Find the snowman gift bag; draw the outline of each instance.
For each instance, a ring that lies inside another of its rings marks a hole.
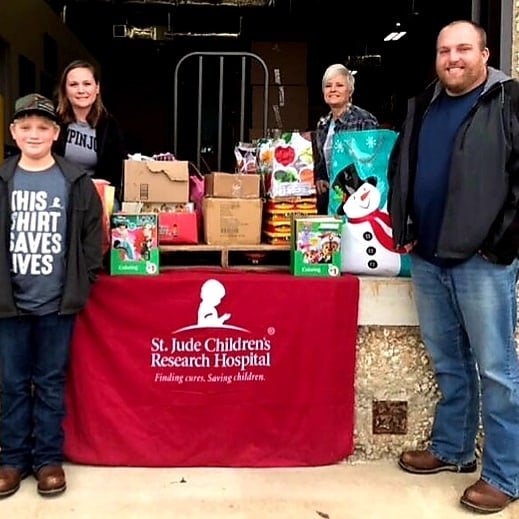
[[[387,174],[389,158],[398,134],[392,130],[380,129],[376,130],[348,131],[335,134],[333,144],[329,202],[328,211],[330,215],[339,215],[345,219],[341,241],[342,261],[341,272],[365,275],[386,276],[410,276],[409,256],[394,251],[390,218],[387,211],[388,181]]]

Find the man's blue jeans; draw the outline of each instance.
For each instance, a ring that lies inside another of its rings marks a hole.
[[[69,356],[70,345],[75,319],[75,315],[59,315],[55,313],[42,316],[24,316],[0,319],[0,381],[1,387],[0,450],[0,465],[14,467],[24,471],[37,471],[44,465],[62,464],[64,436],[62,424],[65,413],[64,388]]]
[[[465,464],[474,460],[476,437],[479,426],[480,410],[485,437],[481,476],[486,482],[513,497],[519,496],[519,362],[514,338],[517,318],[516,287],[519,265],[518,259],[508,266],[492,264],[477,255],[454,267],[440,268],[412,254],[412,276],[422,337],[432,360],[441,397],[437,405],[432,431],[430,450],[437,458],[450,463]]]

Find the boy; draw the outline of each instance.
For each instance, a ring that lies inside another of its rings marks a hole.
[[[51,146],[60,133],[52,101],[38,94],[30,94],[17,100],[10,132],[22,154],[7,160],[0,168],[0,306],[0,446],[0,499],[12,495],[19,489],[21,480],[32,472],[36,476],[38,493],[43,496],[53,496],[66,491],[66,481],[62,466],[64,433],[61,425],[65,414],[65,380],[75,316],[85,305],[91,285],[102,265],[102,205],[91,178],[87,174],[51,152]]]

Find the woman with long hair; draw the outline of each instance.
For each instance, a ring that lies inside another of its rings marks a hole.
[[[61,128],[60,137],[55,146],[54,151],[84,169],[88,170],[92,177],[107,180],[116,188],[116,199],[122,200],[122,180],[123,162],[126,155],[123,137],[120,126],[104,105],[101,97],[99,76],[95,68],[90,62],[82,60],[75,60],[65,67],[59,82],[57,96],[57,114],[60,120]]]

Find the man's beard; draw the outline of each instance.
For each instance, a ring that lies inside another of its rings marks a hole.
[[[484,70],[473,68],[469,69],[465,68],[462,75],[450,80],[448,73],[444,73],[440,78],[440,80],[446,89],[450,92],[456,94],[461,94],[470,90],[483,82],[486,75]]]

